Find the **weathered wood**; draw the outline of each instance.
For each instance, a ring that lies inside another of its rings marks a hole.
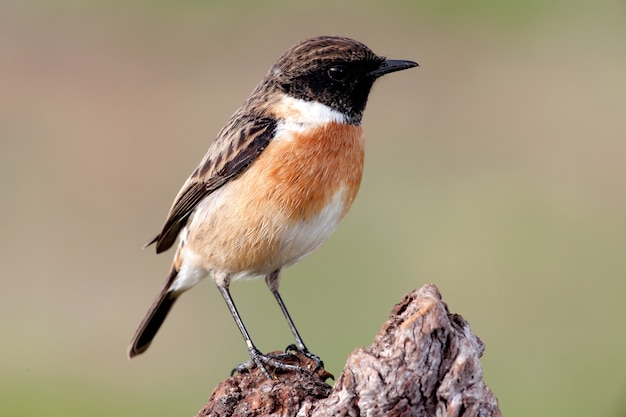
[[[484,350],[484,344],[471,331],[468,323],[459,315],[449,313],[437,288],[430,284],[408,294],[393,308],[390,318],[383,326],[370,347],[358,348],[350,354],[342,374],[332,388],[324,382],[331,375],[322,370],[312,374],[304,372],[291,372],[276,374],[276,380],[269,380],[257,369],[229,378],[218,384],[205,407],[196,416],[245,416],[249,417],[282,416],[320,417],[331,416],[501,416],[495,396],[484,383],[479,359]],[[296,354],[301,366],[312,366],[312,361],[300,354]]]

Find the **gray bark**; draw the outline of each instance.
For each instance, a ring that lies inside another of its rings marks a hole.
[[[343,371],[332,388],[324,382],[330,375],[324,369],[315,373],[301,372],[275,373],[275,380],[269,380],[257,369],[233,376],[218,384],[207,403],[197,416],[237,416],[260,417],[298,416],[303,417],[344,416],[502,416],[495,396],[483,381],[483,373],[479,361],[485,346],[471,331],[469,324],[459,315],[450,313],[437,288],[430,284],[408,294],[393,308],[389,320],[384,323],[371,346],[356,349],[350,355]],[[292,360],[305,367],[314,366],[313,362],[297,352]]]

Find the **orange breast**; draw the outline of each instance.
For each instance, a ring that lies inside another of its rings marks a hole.
[[[263,198],[270,200],[267,204],[285,211],[291,221],[305,221],[320,212],[340,188],[344,189],[343,201],[346,212],[356,197],[362,175],[364,159],[364,143],[362,127],[336,123],[329,123],[324,126],[302,133],[293,133],[291,138],[283,139],[277,138],[266,150],[255,164],[255,170],[261,174],[254,181],[259,189],[263,190]]]

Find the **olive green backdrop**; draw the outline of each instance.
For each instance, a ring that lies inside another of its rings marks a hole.
[[[359,197],[340,230],[316,254],[284,273],[282,293],[307,343],[337,376],[350,350],[369,343],[395,303],[406,292],[427,282],[436,282],[452,311],[462,314],[487,346],[482,361],[486,379],[506,416],[625,416],[626,408],[626,10],[624,1],[308,1],[226,2],[206,1],[3,1],[0,5],[0,340],[0,416],[190,416],[200,410],[213,388],[248,353],[215,287],[208,280],[182,298],[148,352],[134,361],[126,360],[126,344],[166,276],[172,253],[157,256],[140,247],[157,232],[179,187],[199,161],[213,137],[282,52],[300,39],[321,34],[340,34],[356,38],[387,57],[417,60],[422,67],[387,77],[375,85],[364,120],[367,138],[366,172]],[[263,280],[235,284],[231,289],[254,339],[263,351],[281,349],[293,340]]]

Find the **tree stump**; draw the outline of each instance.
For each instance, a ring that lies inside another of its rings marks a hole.
[[[483,375],[479,360],[484,350],[482,341],[471,332],[469,324],[459,315],[450,313],[438,290],[432,283],[408,294],[393,308],[389,320],[384,323],[371,346],[356,349],[350,355],[342,373],[332,388],[324,381],[332,375],[321,369],[315,373],[299,372],[286,372],[273,375],[277,379],[269,380],[257,369],[228,378],[218,385],[197,417],[218,416],[274,417],[291,416],[306,417],[341,416],[501,416],[496,398],[483,381]],[[294,353],[293,361],[305,367],[313,367],[314,363],[301,354]]]

